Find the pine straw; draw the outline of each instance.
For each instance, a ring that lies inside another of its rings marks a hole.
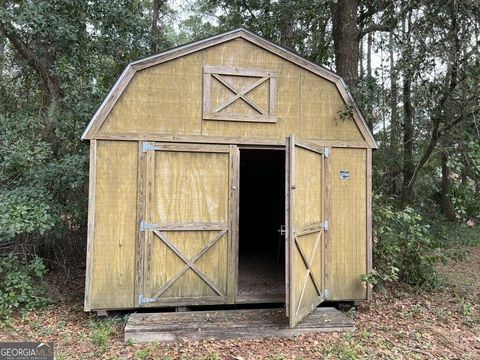
[[[293,339],[278,339],[189,342],[185,340],[175,345],[152,344],[148,345],[131,345],[123,342],[123,321],[119,317],[117,322],[109,322],[114,334],[107,337],[107,349],[104,353],[92,340],[97,322],[92,316],[82,312],[83,285],[81,272],[77,277],[71,277],[67,283],[54,279],[56,286],[52,291],[61,300],[55,307],[31,313],[24,317],[18,314],[12,319],[11,326],[0,331],[0,341],[51,341],[55,343],[57,358],[71,359],[128,358],[151,359],[230,359],[234,360],[263,359],[414,359],[480,359],[480,246],[471,249],[469,259],[465,262],[454,262],[439,269],[448,277],[448,286],[434,293],[421,292],[404,285],[391,286],[381,292],[377,292],[372,301],[359,307],[356,316],[357,330],[353,333],[334,333],[300,337]]]

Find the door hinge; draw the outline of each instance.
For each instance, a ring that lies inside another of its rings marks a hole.
[[[324,147],[323,150],[323,152],[324,158],[328,158],[330,153],[330,149],[328,147]]]
[[[329,293],[329,289],[327,289],[325,288],[323,294],[324,301],[325,300],[329,299],[330,294]]]
[[[156,228],[155,227],[155,225],[153,224],[146,223],[145,221],[141,220],[140,223],[140,231],[144,231],[152,229]]]
[[[142,306],[146,304],[155,302],[158,299],[145,297],[144,296],[140,294],[139,296],[138,294],[138,303],[141,307]]]
[[[322,227],[324,231],[328,231],[329,229],[329,223],[328,221],[324,221],[324,224],[323,222]]]
[[[145,142],[143,143],[142,152],[145,152],[154,150],[158,150],[161,148],[153,144],[148,142]]]

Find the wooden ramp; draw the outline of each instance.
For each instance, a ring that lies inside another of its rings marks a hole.
[[[137,313],[131,314],[125,328],[125,341],[130,341],[134,343],[157,342],[166,343],[174,342],[184,338],[193,341],[208,339],[225,339],[244,338],[256,339],[268,337],[292,337],[303,334],[308,334],[320,332],[345,331],[354,331],[354,321],[342,312],[330,307],[323,307],[315,310],[293,329],[289,328],[284,309],[259,309],[237,310],[203,311],[168,313]]]

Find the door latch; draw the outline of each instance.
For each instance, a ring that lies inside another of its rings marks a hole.
[[[281,228],[277,230],[281,236],[285,236],[286,234],[286,229],[285,225],[281,225],[280,227]]]

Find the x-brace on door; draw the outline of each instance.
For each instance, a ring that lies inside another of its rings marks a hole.
[[[144,183],[143,200],[143,216],[139,224],[140,259],[137,263],[137,305],[142,306],[149,303],[157,305],[191,305],[228,303],[233,301],[233,271],[231,254],[233,234],[232,225],[236,212],[236,195],[238,172],[238,151],[237,146],[157,143],[144,143],[140,148],[144,178],[139,180]]]
[[[328,227],[328,223],[325,219],[325,158],[328,154],[328,150],[318,145],[297,139],[293,135],[287,139],[286,194],[287,205],[286,214],[287,231],[286,258],[286,308],[290,327],[293,327],[320,304],[324,299],[324,232]]]

